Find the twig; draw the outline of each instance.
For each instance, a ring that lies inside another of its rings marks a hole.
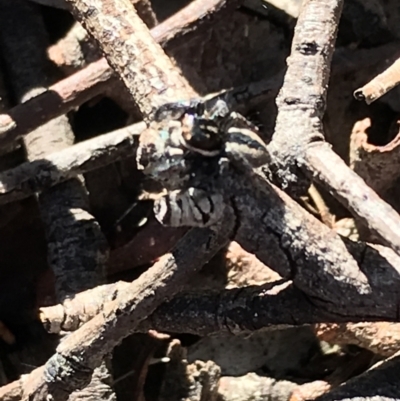
[[[49,58],[64,74],[68,76],[76,72],[85,67],[89,64],[99,60],[102,56],[100,51],[87,32],[78,22],[75,22],[64,37],[63,37],[54,44],[47,48],[47,53]],[[111,73],[111,68],[108,67]]]
[[[33,371],[29,376],[5,386],[0,389],[0,399],[7,400],[12,396],[24,399],[28,396],[31,401],[38,401],[51,396],[58,401],[67,401],[70,392],[85,386],[90,378],[93,369],[99,365],[103,357],[109,353],[124,338],[134,332],[139,322],[148,316],[162,303],[175,295],[193,272],[200,269],[215,253],[225,245],[233,233],[234,219],[231,210],[227,209],[225,217],[219,225],[202,229],[193,229],[186,234],[172,252],[164,257],[135,281],[126,288],[118,299],[107,303],[102,312],[89,322],[67,337],[59,346],[55,355],[42,367]],[[86,375],[86,380],[75,381],[75,377],[84,378]],[[198,251],[193,254],[193,248]]]
[[[381,322],[367,322],[351,323],[331,324],[323,323],[315,325],[315,332],[319,339],[335,344],[353,344],[371,351],[377,354],[387,357],[394,355],[400,348],[400,323],[388,322]]]
[[[368,104],[370,104],[384,95],[396,86],[400,84],[400,59],[398,59],[383,72],[374,78],[368,83],[354,92],[354,96],[357,100],[364,101]]]
[[[104,58],[93,63],[81,70],[48,88],[45,92],[9,110],[8,114],[0,115],[0,147],[3,147],[52,119],[68,112],[109,88],[115,81],[116,75]],[[197,0],[172,17],[151,30],[154,40],[166,46],[178,36],[184,36],[197,26],[198,21],[209,17],[210,13],[217,10],[225,4],[226,0]]]
[[[138,123],[92,139],[79,143],[68,148],[48,155],[38,160],[24,163],[13,169],[5,171],[0,173],[0,204],[7,203],[33,195],[35,192],[39,192],[79,175],[114,162],[122,158],[133,156],[138,135],[145,129],[145,123]]]
[[[318,2],[308,0],[303,3],[302,10],[297,24],[292,47],[292,54],[288,61],[288,70],[285,77],[285,81],[277,100],[278,114],[275,132],[270,147],[276,163],[275,171],[281,185],[290,189],[296,193],[303,193],[309,184],[302,172],[312,177],[326,188],[374,233],[387,245],[400,254],[400,216],[373,191],[365,183],[359,176],[349,169],[341,158],[337,156],[323,140],[322,116],[325,110],[327,88],[330,70],[330,64],[343,0],[322,0]],[[296,121],[295,127],[292,121]]]
[[[249,332],[267,327],[293,326],[330,321],[347,321],[344,317],[332,315],[319,309],[308,301],[304,295],[289,282],[281,281],[260,286],[247,287],[202,294],[191,293],[179,295],[170,301],[162,304],[149,318],[138,326],[138,331],[145,332],[151,329],[163,332],[182,333],[188,333],[202,336],[214,333],[232,333]],[[74,331],[88,320],[93,318],[104,310],[104,305],[114,299],[120,299],[131,284],[123,282],[113,283],[80,293],[75,298],[55,306],[40,308],[40,318],[49,333],[58,333],[63,330]]]
[[[108,257],[108,245],[98,223],[90,213],[89,201],[82,177],[75,177],[38,195],[38,203],[46,234],[49,264],[56,278],[55,285],[57,299],[61,301],[85,289],[93,287],[103,282],[105,278],[105,267]],[[45,56],[48,45],[46,30],[37,5],[18,0],[11,3],[0,0],[2,50],[14,94],[23,101],[44,90],[50,78],[45,74],[47,61]],[[72,145],[74,140],[72,129],[66,116],[60,116],[28,134],[24,139],[25,150],[30,161],[34,161],[43,157],[46,153],[64,149]],[[116,395],[107,382],[110,374],[103,361],[103,366],[95,368],[89,384],[90,392],[96,393],[98,400],[116,400]]]
[[[389,248],[368,245],[364,243],[343,242],[339,236],[305,211],[299,205],[278,189],[270,188],[264,183],[258,183],[258,190],[250,183],[242,183],[246,179],[224,177],[225,185],[235,194],[234,203],[239,222],[236,240],[250,252],[254,254],[268,266],[279,272],[281,276],[291,279],[297,288],[290,287],[290,283],[276,284],[206,295],[183,295],[162,306],[150,319],[150,323],[144,323],[145,327],[174,332],[189,332],[202,335],[218,331],[231,331],[250,330],[272,325],[292,325],[321,322],[372,320],[398,320],[398,292],[399,278],[396,272],[400,269],[400,257]],[[42,318],[49,330],[57,332],[61,329],[74,330],[84,322],[102,311],[102,304],[113,298],[118,299],[126,284],[118,283],[108,287],[104,286],[87,294],[82,293],[65,305],[42,309]]]
[[[169,101],[193,97],[195,93],[162,49],[154,40],[144,23],[138,16],[132,4],[125,0],[104,0],[100,1],[88,0],[67,0],[75,17],[95,39],[99,44],[111,66],[116,70],[136,102],[146,121],[150,121],[155,108]],[[92,12],[95,8],[96,12]]]
[[[348,168],[341,158],[334,153],[327,144],[322,144],[314,148],[309,147],[306,154],[307,160],[316,180],[326,188],[328,188],[330,193],[352,212],[354,216],[360,219],[360,221],[386,245],[390,247],[400,255],[400,217],[394,209],[380,198],[358,175]]]
[[[168,20],[170,23],[162,23],[152,29],[152,36],[162,38],[159,42],[163,47],[167,47],[168,43],[179,38],[183,40],[186,35],[191,32],[198,29],[201,24],[207,21],[210,17],[210,16],[215,14],[220,10],[228,5],[233,8],[237,5],[238,1],[236,0],[231,1],[223,0],[194,0],[187,6]]]
[[[51,120],[68,112],[99,94],[103,92],[106,86],[110,84],[110,80],[113,74],[105,59],[101,59],[69,77],[51,86],[44,92],[20,104],[9,110],[7,114],[0,115],[0,147],[3,147]]]

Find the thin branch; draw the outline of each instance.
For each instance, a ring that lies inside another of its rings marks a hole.
[[[394,355],[400,348],[400,323],[389,322],[385,321],[378,321],[376,322],[368,322],[331,324],[323,323],[315,325],[315,332],[319,339],[334,344],[344,345],[349,344],[353,344],[371,351],[377,354],[387,357]]]
[[[238,2],[237,0],[194,0],[189,4],[173,16],[167,20],[169,23],[162,23],[153,28],[151,32],[154,38],[163,38],[159,42],[163,48],[168,46],[168,43],[180,38],[182,41],[186,35],[198,29],[201,24],[208,21],[211,16],[215,14],[228,5],[233,8],[237,6]]]
[[[0,147],[3,147],[52,119],[68,112],[86,102],[97,95],[105,92],[116,80],[116,75],[105,59],[102,58],[81,70],[51,86],[44,92],[13,108],[6,114],[0,114]],[[200,21],[209,17],[210,13],[217,11],[225,4],[227,0],[196,0],[172,17],[151,30],[151,34],[155,41],[166,46],[177,36],[183,36],[194,29]]]
[[[72,12],[75,17],[98,43],[110,65],[115,69],[133,97],[142,113],[145,120],[149,121],[157,107],[170,101],[193,97],[195,93],[183,76],[162,49],[154,40],[145,24],[138,16],[132,4],[125,0],[104,0],[100,1],[90,0],[66,0],[71,7]]]
[[[400,59],[398,59],[384,71],[369,82],[361,88],[357,89],[354,93],[354,96],[357,100],[364,101],[368,104],[370,104],[378,99],[384,95],[396,86],[400,84]]]
[[[322,119],[326,103],[326,95],[330,71],[330,64],[343,0],[326,0],[316,1],[306,0],[303,4],[296,28],[292,46],[292,53],[288,61],[288,68],[283,86],[277,100],[278,114],[274,136],[269,147],[275,160],[275,171],[281,185],[290,189],[296,193],[304,193],[309,184],[302,172],[316,180],[344,205],[387,245],[400,254],[400,216],[387,204],[356,174],[324,143]]]
[[[51,120],[68,112],[99,94],[104,92],[106,86],[110,84],[110,80],[113,74],[105,59],[101,59],[69,77],[51,86],[44,92],[14,107],[5,114],[0,115],[0,147],[3,147]]]
[[[79,143],[68,148],[48,155],[40,159],[24,163],[13,169],[5,171],[0,173],[0,204],[7,203],[33,195],[35,192],[39,192],[79,175],[114,162],[122,158],[134,156],[135,146],[139,134],[145,130],[145,123],[138,123],[92,139]]]
[[[66,149],[46,155],[42,158],[31,162],[26,162],[12,169],[0,173],[0,205],[30,196],[76,176],[112,163],[118,160],[135,155],[136,138],[144,131],[146,127],[144,123],[138,123],[85,141]],[[253,83],[232,89],[224,92],[224,96],[233,107],[240,110],[250,104],[254,104],[274,96],[278,88],[280,76],[272,79]],[[14,108],[23,108],[30,100]],[[39,99],[41,95],[34,98],[34,107],[37,106],[35,99]],[[103,59],[102,64],[107,65]]]
[[[269,292],[256,287],[206,295],[183,295],[162,306],[150,320],[149,326],[162,331],[189,332],[201,335],[217,331],[250,330],[272,325],[292,325],[321,322],[331,322],[369,320],[398,320],[398,312],[400,257],[389,248],[342,240],[340,236],[308,213],[283,192],[263,182],[251,182],[247,179],[236,176],[231,178],[224,176],[224,185],[232,190],[236,213],[239,219],[236,241],[283,277],[291,279],[297,288],[285,288],[288,284],[277,285]],[[126,284],[119,283],[108,286],[104,286],[90,293],[77,295],[76,299],[63,306],[42,309],[42,319],[50,331],[72,330],[101,311],[104,303],[109,299],[119,299],[119,292]]]
[[[42,367],[35,370],[29,375],[0,389],[0,399],[5,400],[17,395],[23,399],[28,397],[32,401],[40,401],[49,397],[59,401],[66,401],[71,392],[87,385],[93,371],[100,363],[103,357],[112,351],[115,346],[120,343],[122,339],[133,333],[140,322],[148,316],[163,302],[173,297],[182,287],[191,275],[198,270],[220,249],[226,245],[232,235],[235,220],[231,210],[227,209],[224,218],[220,224],[209,228],[193,229],[186,234],[171,253],[166,255],[151,268],[131,284],[121,293],[121,297],[106,304],[102,312],[89,322],[70,335],[58,346],[56,354]],[[193,248],[198,251],[193,254]]]
[[[145,321],[139,325],[138,331],[147,332],[150,328],[161,332],[188,333],[202,336],[218,332],[233,333],[249,332],[267,327],[293,326],[330,321],[339,322],[346,321],[346,317],[334,316],[319,309],[308,301],[302,292],[295,288],[291,283],[283,280],[261,286],[256,286],[226,290],[217,292],[180,294],[170,301],[164,303]],[[119,300],[131,284],[124,282],[113,283],[77,294],[75,298],[58,305],[40,308],[40,318],[49,333],[58,333],[62,330],[74,331],[88,320],[93,318],[104,310],[104,305],[114,299]]]

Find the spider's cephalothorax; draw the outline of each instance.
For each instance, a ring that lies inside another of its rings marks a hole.
[[[225,101],[217,97],[202,101],[197,99],[189,101],[164,104],[156,113],[156,119],[162,120],[168,118],[179,121],[182,128],[180,141],[182,146],[193,152],[209,157],[223,155],[241,167],[248,166],[252,168],[261,166],[269,161],[266,146],[259,136],[258,127],[250,122],[239,113],[230,111]]]
[[[221,153],[223,146],[223,131],[222,126],[224,119],[228,116],[229,112],[227,105],[224,101],[217,99],[212,104],[196,99],[193,100],[166,104],[158,109],[155,114],[155,120],[159,122],[167,120],[172,120],[179,121],[182,127],[181,138],[181,145],[191,151],[207,157],[214,157]]]
[[[258,128],[249,122],[240,114],[230,111],[226,103],[220,98],[215,97],[204,100],[200,99],[166,104],[155,111],[154,120],[146,136],[150,138],[147,142],[141,139],[137,154],[138,167],[164,185],[169,193],[156,201],[154,211],[157,218],[162,224],[173,226],[207,226],[216,222],[222,216],[224,207],[223,198],[215,184],[219,176],[223,174],[224,168],[232,163],[236,168],[248,170],[268,162],[266,146],[258,135]]]

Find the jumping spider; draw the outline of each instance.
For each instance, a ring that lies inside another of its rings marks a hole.
[[[224,207],[223,195],[214,187],[215,179],[229,164],[243,171],[258,167],[269,161],[268,153],[265,145],[258,135],[258,128],[238,113],[230,111],[225,101],[218,97],[207,99],[199,99],[165,104],[156,110],[153,123],[149,128],[158,134],[149,141],[140,143],[137,155],[138,166],[146,173],[163,184],[169,194],[156,200],[154,208],[157,219],[165,225],[176,226],[207,226],[215,223],[222,215]]]

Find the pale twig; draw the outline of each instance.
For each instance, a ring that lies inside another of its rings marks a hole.
[[[40,159],[24,163],[12,169],[0,172],[0,205],[27,197],[76,176],[101,167],[127,157],[134,156],[135,152],[135,140],[145,129],[145,123],[138,123],[85,141],[66,149],[46,155]],[[277,88],[278,82],[274,79],[252,83],[221,92],[232,107],[239,109],[244,108],[248,103],[262,101],[275,95]],[[107,65],[104,59],[88,67],[94,66],[93,71],[97,71],[100,63],[104,65],[103,71],[107,71]],[[18,106],[14,109],[20,108],[24,112],[29,111],[30,107],[24,108],[29,101]],[[32,107],[36,107],[41,95],[33,99]],[[70,80],[65,79],[65,89]],[[94,76],[88,71],[87,76]]]
[[[343,0],[325,0],[317,1],[305,0],[297,24],[292,46],[292,53],[288,60],[288,68],[282,89],[277,99],[278,111],[275,133],[269,147],[275,162],[274,168],[276,176],[281,185],[298,194],[304,193],[310,182],[305,178],[306,174],[318,182],[343,204],[358,218],[385,244],[400,254],[400,217],[391,206],[386,203],[356,174],[331,149],[324,141],[322,119],[325,109],[331,59]]]
[[[178,69],[155,41],[145,24],[138,16],[132,4],[125,0],[104,0],[100,1],[88,0],[67,0],[75,17],[98,43],[110,65],[114,68],[128,89],[143,115],[146,121],[150,121],[156,108],[170,101],[193,97],[195,93]],[[96,9],[95,13],[90,11]]]
[[[36,192],[40,192],[55,185],[77,176],[127,157],[134,156],[135,144],[139,135],[146,127],[144,123],[138,123],[94,138],[77,144],[61,151],[52,153],[38,160],[23,163],[15,168],[0,173],[0,205],[30,196]]]
[[[378,99],[384,95],[396,86],[400,84],[400,59],[396,59],[388,68],[365,85],[354,92],[354,96],[357,100],[364,101],[368,104],[370,104]]]
[[[105,59],[101,59],[69,77],[51,86],[45,91],[20,104],[9,110],[7,114],[0,114],[0,146],[3,147],[51,120],[66,113],[104,91],[106,86],[110,84],[110,80],[113,74]]]

